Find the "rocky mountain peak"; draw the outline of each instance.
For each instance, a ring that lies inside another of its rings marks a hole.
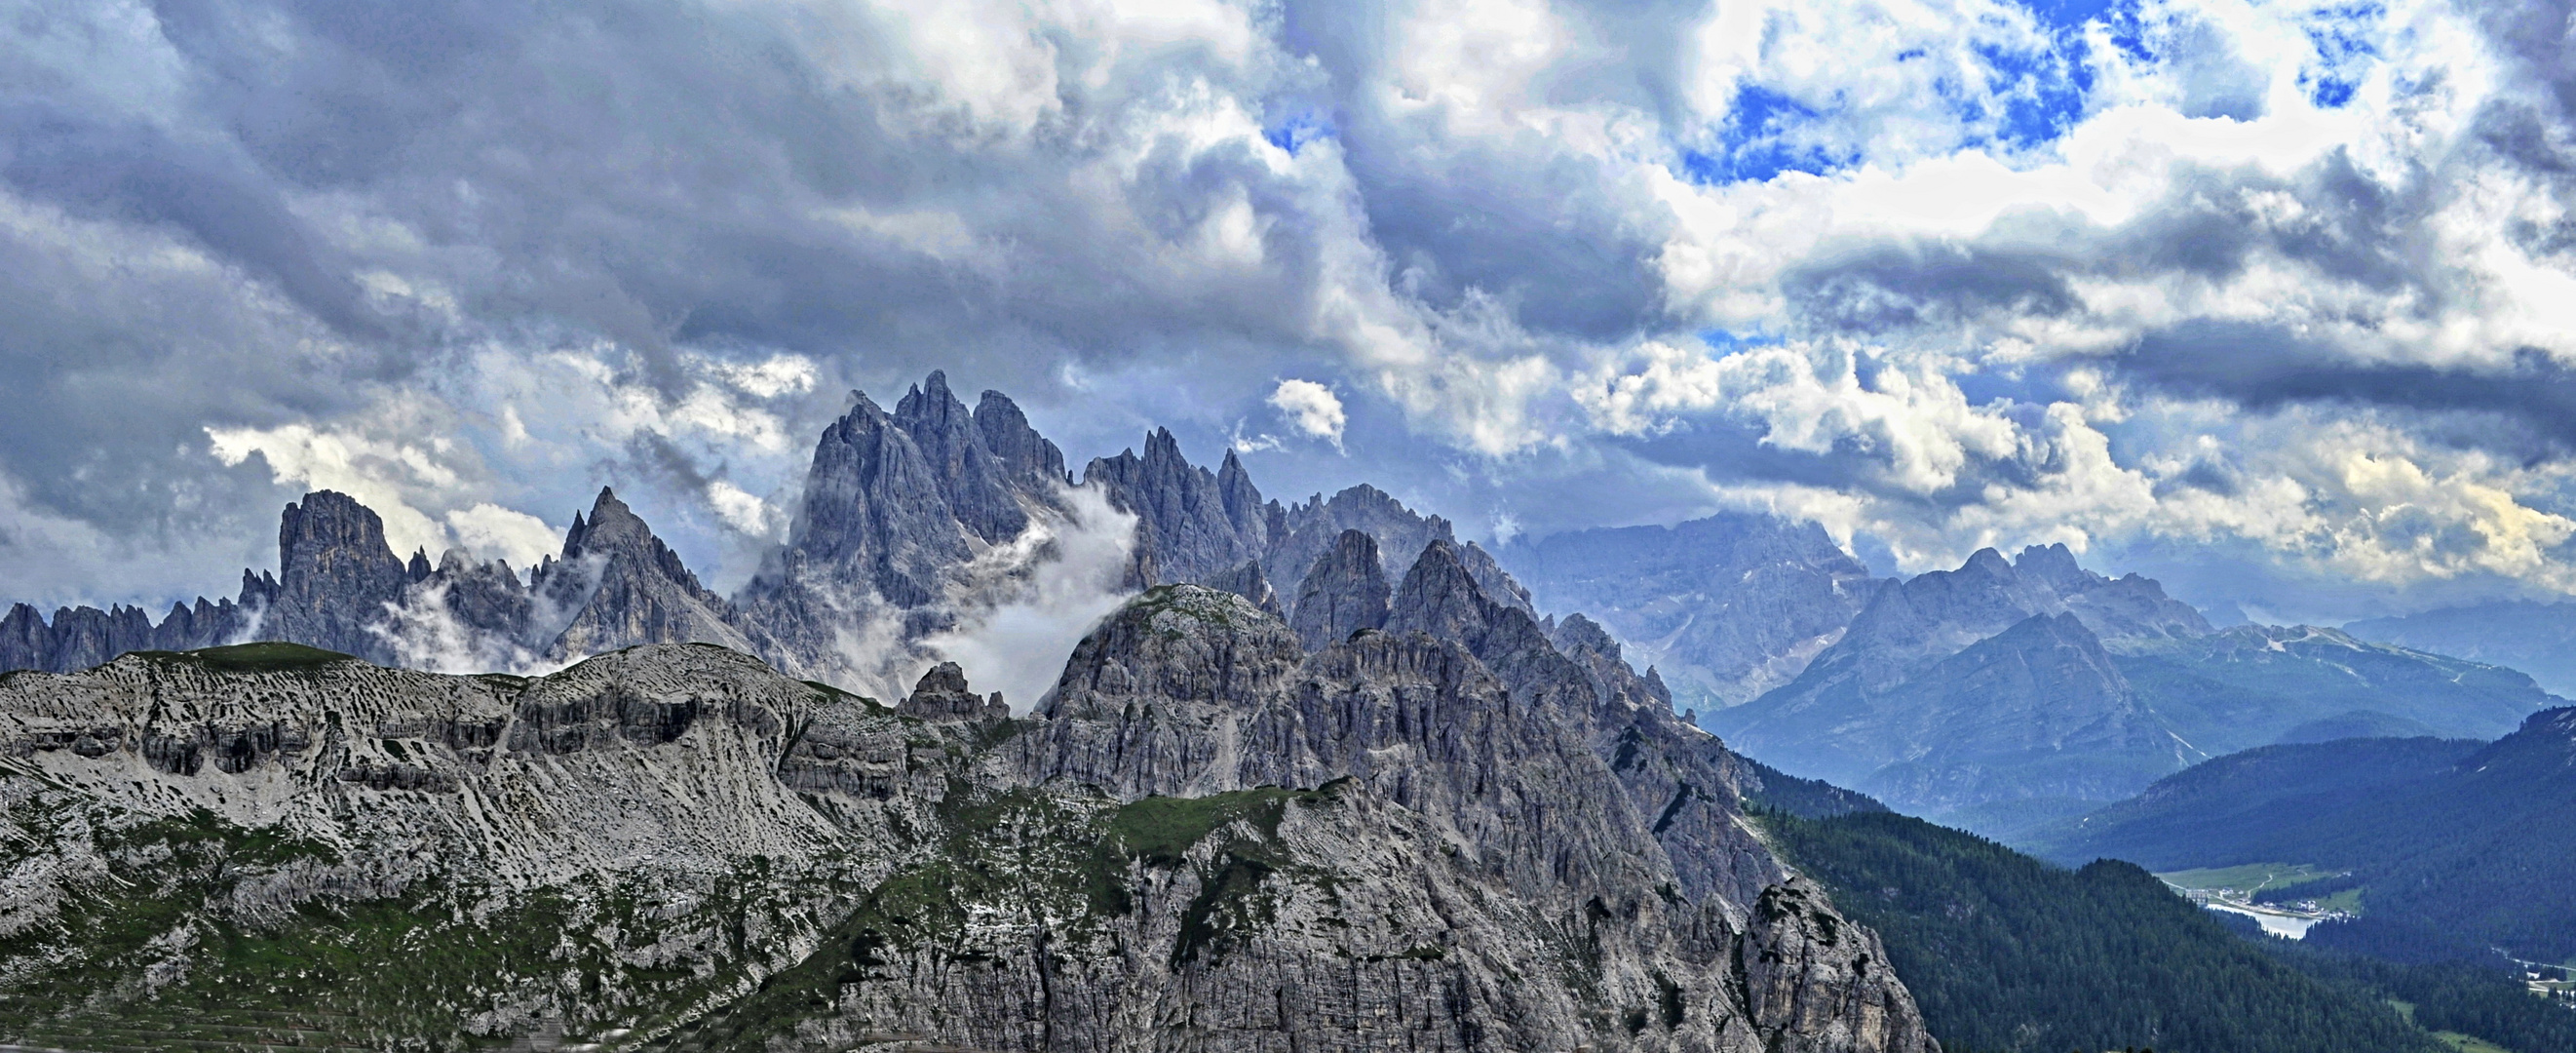
[[[1551,640],[1560,650],[1571,653],[1578,650],[1595,651],[1615,659],[1621,656],[1621,646],[1602,626],[1580,613],[1573,613],[1555,626],[1550,634]]]
[[[1124,699],[1140,696],[1231,706],[1248,705],[1291,673],[1303,657],[1297,639],[1289,628],[1239,595],[1185,583],[1153,588],[1120,608],[1076,646],[1055,691],[1050,711],[1060,717],[1080,718],[1104,705],[1123,704]]]
[[[1000,392],[988,390],[982,393],[973,414],[974,424],[985,446],[1006,473],[1024,479],[1042,481],[1050,485],[1069,482],[1063,456],[1057,446],[1036,431],[1016,404]]]
[[[631,549],[655,538],[650,529],[610,488],[603,486],[586,518],[579,511],[563,545],[562,558],[569,560],[578,558],[591,551],[611,552]]]
[[[1085,469],[1084,482],[1105,485],[1113,505],[1138,516],[1138,546],[1154,582],[1201,582],[1263,555],[1269,544],[1266,514],[1257,506],[1257,491],[1236,494],[1236,505],[1247,506],[1239,517],[1232,509],[1216,474],[1188,463],[1168,429],[1158,428],[1148,435],[1142,457],[1130,449],[1113,458],[1094,459]],[[1265,569],[1276,577],[1276,565]],[[1250,486],[1247,478],[1237,488]]]
[[[835,590],[861,586],[896,607],[918,607],[939,596],[946,572],[972,556],[967,532],[948,507],[932,464],[909,434],[862,392],[852,392],[853,407],[821,434],[807,475],[805,497],[780,568],[767,568],[753,592]]]
[[[1426,545],[1405,575],[1393,598],[1388,626],[1395,631],[1422,631],[1439,638],[1468,642],[1471,650],[1495,620],[1495,604],[1486,596],[1460,558],[1458,547],[1446,541],[1435,540]]]
[[[559,569],[549,573],[539,589],[556,609],[574,612],[544,650],[550,657],[568,659],[644,643],[707,642],[750,652],[752,644],[733,623],[734,613],[728,601],[704,588],[678,555],[608,487],[603,487],[585,521],[577,512],[574,529],[568,532]]]
[[[971,691],[963,670],[956,662],[941,662],[922,675],[912,692],[897,706],[898,712],[908,716],[934,721],[970,720],[975,721],[1005,720],[1010,716],[1009,708],[998,691],[988,698]]]
[[[389,604],[398,603],[412,578],[404,562],[386,544],[381,517],[346,494],[326,490],[313,492],[284,509],[280,530],[280,588],[264,631],[377,661],[391,660],[389,644],[368,628]]]
[[[1490,597],[1509,606],[1530,610],[1528,593],[1496,564],[1491,555],[1473,544],[1459,546],[1451,523],[1442,517],[1417,514],[1389,493],[1364,483],[1344,489],[1328,498],[1320,494],[1284,510],[1274,502],[1268,508],[1275,514],[1270,549],[1264,557],[1265,570],[1276,580],[1298,578],[1335,544],[1343,531],[1358,529],[1376,538],[1385,572],[1392,578],[1400,575],[1431,541],[1442,541],[1458,547],[1457,558]]]
[[[1375,539],[1362,530],[1350,529],[1340,534],[1334,547],[1317,560],[1301,582],[1290,625],[1308,650],[1319,650],[1362,629],[1376,629],[1386,626],[1392,594],[1384,573]]]
[[[2013,560],[2014,568],[2019,574],[2041,581],[2062,595],[2080,591],[2099,580],[2098,576],[2083,570],[2077,563],[2070,549],[2064,543],[2054,543],[2047,546],[2028,546]]]

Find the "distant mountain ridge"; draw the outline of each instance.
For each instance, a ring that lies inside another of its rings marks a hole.
[[[2453,607],[2403,616],[2364,619],[2346,624],[2342,629],[2357,638],[2508,666],[2527,673],[2553,693],[2576,698],[2576,601],[2553,602],[2506,601]]]
[[[1547,611],[1584,611],[1661,669],[1681,703],[1705,712],[1745,702],[1797,676],[1814,655],[1836,641],[1876,588],[1877,580],[1815,525],[1744,513],[1727,513],[1674,525],[1587,529],[1505,544],[1499,555]]]
[[[1791,681],[1748,704],[1703,715],[1703,722],[1749,755],[1793,773],[1851,786],[1899,808],[1995,833],[2119,800],[2202,759],[2341,727],[2423,728],[2447,736],[2485,738],[2502,734],[2555,700],[2514,670],[2359,641],[2332,628],[2239,626],[2221,630],[2138,574],[2115,579],[2083,571],[2064,546],[2029,547],[2013,560],[1983,549],[1958,568],[1880,584],[1848,627]]]
[[[1107,526],[1083,521],[1076,491],[1099,494],[1113,514],[1134,517],[1127,564],[1099,588],[1122,593],[1177,581],[1218,585],[1291,615],[1295,586],[1347,529],[1369,534],[1391,574],[1435,542],[1456,544],[1460,563],[1497,601],[1528,611],[1528,595],[1479,545],[1459,544],[1451,525],[1364,484],[1288,506],[1263,496],[1231,449],[1215,471],[1189,463],[1167,429],[1149,433],[1142,450],[1091,460],[1077,483],[1057,446],[1035,431],[1009,397],[987,390],[970,411],[935,371],[887,410],[857,391],[847,412],[821,431],[791,533],[735,597],[717,596],[609,489],[574,522],[559,553],[525,573],[457,549],[402,558],[386,544],[380,517],[344,494],[317,490],[282,515],[279,573],[245,576],[238,598],[176,607],[157,624],[139,609],[64,608],[49,620],[22,602],[0,619],[0,669],[81,670],[134,650],[186,650],[263,638],[305,644],[392,665],[452,671],[554,668],[581,657],[644,643],[709,642],[755,654],[797,675],[890,694],[941,657],[923,643],[1015,594],[1059,552],[1064,533]]]

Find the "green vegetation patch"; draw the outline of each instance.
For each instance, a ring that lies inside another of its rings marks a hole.
[[[422,883],[382,899],[310,898],[279,910],[245,913],[234,904],[243,884],[300,861],[335,862],[330,847],[272,828],[243,828],[201,811],[120,828],[92,816],[93,843],[109,868],[105,879],[66,896],[61,916],[0,940],[0,1042],[78,1049],[189,1049],[220,1051],[306,1046],[454,1052],[507,1047],[515,1035],[469,1033],[473,1018],[503,1005],[529,1005],[579,984],[576,1017],[564,1021],[576,1036],[669,1022],[677,1011],[743,985],[746,969],[768,951],[745,943],[745,918],[769,918],[768,931],[792,930],[808,905],[848,894],[808,878],[777,877],[761,859],[674,891],[600,878],[520,894]],[[714,947],[680,967],[642,963],[634,948],[688,929],[714,933]],[[55,849],[68,827],[26,823],[16,810],[8,817]]]
[[[243,827],[200,807],[183,816],[159,818],[121,830],[102,830],[96,838],[101,848],[111,852],[157,844],[190,854],[208,854],[211,861],[227,864],[274,868],[301,860],[335,863],[340,862],[340,853],[326,842],[301,837],[281,826]]]
[[[193,662],[219,672],[250,673],[313,670],[335,663],[356,661],[355,656],[294,643],[270,641],[207,648],[185,652],[157,651],[139,651],[133,653],[150,659],[167,661],[172,660]]]
[[[2227,890],[2249,894],[2270,889],[2279,889],[2339,877],[2339,873],[2308,864],[2254,863],[2221,868],[2202,868],[2159,873],[2154,875],[2177,888],[2196,890]]]

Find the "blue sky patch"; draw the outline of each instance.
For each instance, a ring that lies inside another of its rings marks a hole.
[[[1766,182],[1785,172],[1796,171],[1824,175],[1859,162],[1857,153],[1835,154],[1819,144],[1796,142],[1789,132],[1822,116],[1821,112],[1779,92],[1750,83],[1740,86],[1728,116],[1718,130],[1718,144],[1714,151],[1682,150],[1683,174],[1696,184],[1719,184],[1750,181]]]
[[[2119,0],[2024,0],[2024,5],[2046,23],[2063,28],[2080,26],[2086,22],[2122,5]]]
[[[1321,115],[1300,112],[1289,116],[1284,120],[1265,129],[1263,135],[1268,142],[1294,155],[1306,144],[1322,139],[1336,137],[1337,129]]]
[[[2304,28],[2315,50],[2314,59],[2301,68],[2298,81],[2314,105],[2330,109],[2347,105],[2359,87],[2359,81],[2379,54],[2375,36],[2386,9],[2378,3],[2351,3],[2315,11]]]

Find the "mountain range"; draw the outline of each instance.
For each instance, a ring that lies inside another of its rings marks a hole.
[[[2551,700],[2521,674],[2306,627],[2216,627],[2148,579],[2087,573],[2063,546],[1977,554],[1958,570],[1880,580],[1814,527],[1748,515],[1514,542],[1497,558],[1367,485],[1289,505],[1263,496],[1231,450],[1213,470],[1188,462],[1167,430],[1075,474],[1006,396],[986,391],[970,410],[935,372],[887,411],[861,393],[820,435],[791,531],[734,596],[717,595],[610,490],[574,518],[558,552],[525,571],[463,552],[396,554],[373,510],[329,490],[304,495],[281,516],[278,570],[154,620],[138,609],[10,610],[1,634],[0,725],[0,1041],[101,1050],[169,1047],[1024,1050],[1384,1048],[1929,1052],[1940,1047],[1900,968],[1930,987],[1946,1039],[2157,1037],[2207,1049],[2321,1020],[2295,1048],[2422,1048],[2372,1000],[2330,997],[2172,920],[2131,870],[2051,874],[1968,837],[1886,817],[1878,800],[1971,823],[2024,825],[2117,799],[2201,758],[2253,746],[2401,730],[2497,735]],[[2076,959],[2112,945],[2213,963],[2288,1011],[2237,1015],[2173,969],[2130,992],[2155,1011],[2093,1020],[2035,1009]],[[2009,991],[1941,974],[1942,946],[1968,940],[2011,959]],[[2118,903],[2088,928],[2046,921],[2067,903]],[[1856,896],[1901,939],[1885,942],[1834,904]],[[1943,913],[1963,902],[1994,908],[1972,925]]]
[[[1675,714],[1668,688],[1587,617],[1542,618],[1485,551],[1367,486],[1290,505],[1263,498],[1231,454],[1214,471],[1187,463],[1167,431],[1071,479],[1059,453],[998,393],[966,410],[936,373],[886,412],[862,395],[820,436],[799,519],[737,596],[716,596],[610,491],[575,519],[558,554],[521,573],[462,553],[395,555],[375,514],[336,492],[309,493],[282,517],[279,572],[153,623],[138,611],[12,612],[0,692],[0,1041],[78,1048],[484,1048],[504,1043],[622,1049],[1630,1049],[1924,1053],[1936,1049],[1883,947],[1766,847],[1741,805],[1760,771]],[[1040,689],[1007,699],[956,661],[997,609],[1088,590],[1109,597],[1047,612],[1080,618]]]
[[[2527,673],[2552,693],[2576,697],[2576,603],[2504,601],[2445,608],[2409,615],[2360,620],[2345,624],[2344,630],[2357,638],[2509,666]]]
[[[0,682],[0,801],[9,833],[0,933],[0,1037],[79,1048],[468,1048],[509,1038],[620,1049],[1567,1049],[1925,1051],[1936,1049],[1878,941],[1778,860],[1742,816],[1739,759],[1674,712],[1588,621],[1547,626],[1482,588],[1456,546],[1434,540],[1391,589],[1373,566],[1336,563],[1332,593],[1384,590],[1317,650],[1251,599],[1195,585],[1155,586],[1083,637],[1039,711],[1021,718],[941,664],[894,706],[788,676],[724,646],[659,644],[617,650],[536,679],[395,670],[291,643],[132,653],[80,674],[11,673]]]
[[[1960,568],[1878,583],[1853,621],[1790,680],[1746,704],[1702,714],[1702,721],[1745,752],[1790,773],[1853,787],[1910,812],[1997,835],[2117,801],[2201,760],[2275,742],[2398,730],[2480,739],[2502,735],[2556,700],[2516,670],[2358,640],[2333,628],[2244,625],[2220,629],[2143,577],[2110,578],[2083,570],[2063,546],[2029,547],[2013,559],[1981,549]]]
[[[1147,435],[1143,450],[1090,461],[1077,484],[1057,447],[1034,430],[1010,398],[987,390],[970,411],[936,371],[886,411],[862,393],[819,437],[791,532],[734,598],[716,595],[609,489],[573,521],[560,551],[524,573],[461,550],[401,557],[387,545],[379,516],[344,494],[320,490],[285,508],[279,534],[279,572],[245,575],[237,598],[175,606],[157,624],[140,608],[62,608],[49,620],[23,602],[0,618],[0,669],[82,670],[134,650],[185,650],[258,639],[300,643],[385,664],[446,671],[539,670],[639,643],[707,642],[754,654],[787,672],[891,697],[945,654],[931,641],[969,631],[998,607],[1026,600],[1040,575],[1091,574],[1077,589],[1096,598],[1060,631],[1063,648],[1120,596],[1160,583],[1214,583],[1283,611],[1295,601],[1270,582],[1298,582],[1343,531],[1358,527],[1378,542],[1390,578],[1431,541],[1458,543],[1451,525],[1365,484],[1291,505],[1264,498],[1231,450],[1216,471],[1188,463],[1168,430]],[[1491,596],[1527,611],[1528,596],[1479,545],[1458,545],[1461,561]],[[1083,541],[1112,552],[1107,561],[1065,558]]]

